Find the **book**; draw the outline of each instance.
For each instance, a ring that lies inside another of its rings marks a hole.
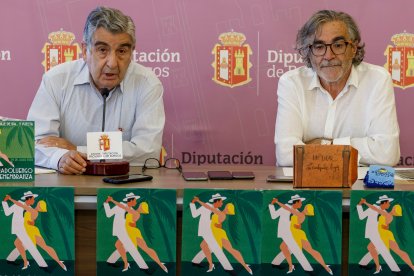
[[[29,182],[34,181],[35,174],[34,171],[34,121],[0,121],[0,182]]]

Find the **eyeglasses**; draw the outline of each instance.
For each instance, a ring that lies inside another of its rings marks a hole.
[[[163,168],[161,167],[168,169],[177,169],[181,174],[182,172],[182,167],[179,160],[175,158],[170,158],[165,160],[164,164],[162,166],[159,160],[155,158],[149,158],[147,159],[146,159],[142,168],[142,172],[143,174],[146,169],[154,169]]]
[[[332,52],[336,55],[340,55],[345,53],[348,45],[351,42],[345,41],[336,41],[336,42],[328,44],[322,43],[315,43],[311,45],[308,46],[314,56],[324,56],[326,53],[328,46],[329,46]]]

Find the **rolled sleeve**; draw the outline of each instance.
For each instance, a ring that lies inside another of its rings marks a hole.
[[[124,159],[130,161],[132,165],[143,165],[144,160],[148,158],[159,158],[160,151],[162,146],[162,139],[165,120],[165,116],[163,100],[163,85],[157,80],[143,92],[139,102],[136,116],[136,120],[132,128],[131,137],[131,141],[123,141],[123,147]]]
[[[41,82],[40,86],[29,110],[27,118],[28,120],[35,121],[35,140],[38,140],[48,136],[60,137],[59,133],[60,121],[60,111],[59,102],[56,96],[56,87],[48,79],[47,75],[44,75]],[[35,145],[35,165],[54,169],[58,169],[57,166],[60,159],[67,151],[67,150],[54,147],[45,147],[41,145]]]
[[[278,104],[275,131],[276,157],[278,166],[293,166],[293,145],[303,145],[303,122],[302,113],[300,109],[300,104],[299,99],[296,94],[296,89],[293,82],[284,75],[280,78],[277,92],[278,98]]]
[[[364,164],[374,164],[394,166],[398,163],[400,156],[399,133],[400,133],[397,119],[394,92],[391,80],[389,76],[381,82],[377,82],[377,86],[372,89],[378,90],[368,100],[369,104],[368,106],[369,110],[368,111],[372,118],[368,129],[366,137],[357,137],[351,138],[351,145],[357,149],[361,158],[360,162]]]

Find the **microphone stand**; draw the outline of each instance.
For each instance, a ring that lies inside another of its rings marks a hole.
[[[123,175],[128,174],[129,170],[129,162],[124,161],[116,162],[108,162],[104,159],[102,159],[97,162],[93,162],[87,161],[86,170],[84,174],[93,175]],[[101,127],[103,133],[105,131],[106,103],[107,97],[109,96],[110,90],[107,88],[101,88],[100,92],[103,98],[103,108],[102,129]]]
[[[105,122],[106,104],[106,100],[110,92],[108,88],[104,88],[99,92],[102,94],[103,100],[103,113],[102,126],[102,130],[100,131],[104,132],[105,130]],[[101,159],[100,162],[103,163],[106,161],[103,159]]]

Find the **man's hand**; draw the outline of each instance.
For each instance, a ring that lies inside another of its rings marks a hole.
[[[333,143],[333,139],[325,138],[315,138],[315,139],[308,141],[305,142],[305,144],[310,144],[327,145],[331,145]]]
[[[82,174],[86,169],[86,154],[73,150],[70,150],[61,157],[58,163],[58,171],[63,174]]]
[[[360,203],[359,201],[358,205],[362,205],[362,204],[366,203],[366,199],[362,198],[361,197]]]
[[[277,202],[278,202],[278,199],[277,198],[273,198],[271,202],[272,206],[273,205]]]
[[[193,202],[193,204],[199,200],[199,198],[195,196],[191,202],[192,204]]]
[[[66,139],[53,136],[47,136],[49,137],[45,137],[37,141],[37,144],[43,145],[47,147],[56,147],[69,150],[75,150],[77,149],[75,145],[74,145]]]
[[[10,195],[6,195],[3,201],[7,201],[11,198]]]
[[[112,201],[112,197],[110,196],[108,196],[105,202],[106,203],[110,203],[108,202]]]

